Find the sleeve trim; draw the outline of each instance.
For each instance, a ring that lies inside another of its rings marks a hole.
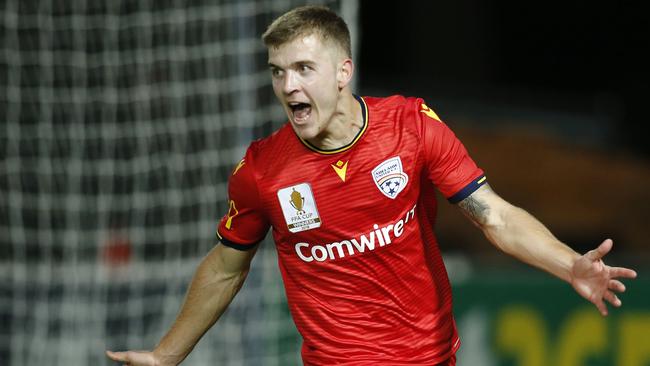
[[[472,181],[458,192],[452,196],[448,198],[448,201],[453,204],[457,203],[461,201],[466,198],[483,185],[487,183],[487,177],[483,174],[478,177]]]
[[[242,251],[247,251],[252,249],[256,247],[262,240],[257,241],[249,244],[242,244],[231,241],[224,237],[218,232],[217,233],[217,237],[219,242],[224,245],[228,247]]]

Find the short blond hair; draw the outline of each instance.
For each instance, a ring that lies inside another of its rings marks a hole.
[[[351,59],[351,43],[349,30],[344,20],[328,8],[324,6],[311,5],[296,8],[287,12],[276,19],[270,24],[262,36],[262,40],[267,47],[278,47],[301,36],[307,36],[313,34],[318,34],[325,41],[332,42],[343,50],[347,57]]]

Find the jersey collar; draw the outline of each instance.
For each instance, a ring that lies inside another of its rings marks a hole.
[[[349,150],[362,136],[367,129],[368,123],[368,109],[367,105],[365,101],[362,97],[357,95],[353,95],[354,97],[359,103],[361,107],[363,124],[361,128],[357,134],[351,142],[344,146],[339,148],[333,149],[321,149],[313,145],[312,144],[296,135],[303,144],[309,149],[318,153],[327,155],[334,154]]]

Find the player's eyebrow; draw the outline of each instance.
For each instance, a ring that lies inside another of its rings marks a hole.
[[[308,60],[298,60],[300,61],[296,61],[290,64],[289,67],[294,67],[301,65],[305,65],[312,66],[316,64],[314,61]],[[276,68],[282,70],[283,68],[279,66],[272,63],[273,62],[268,62],[268,67],[271,68]]]
[[[301,60],[293,63],[292,66],[303,65],[307,65],[311,66],[317,64],[313,61],[309,60]]]

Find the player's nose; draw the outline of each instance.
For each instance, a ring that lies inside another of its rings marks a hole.
[[[290,95],[291,94],[299,89],[299,84],[295,74],[292,71],[288,71],[285,75],[283,82],[283,92],[288,95]]]

